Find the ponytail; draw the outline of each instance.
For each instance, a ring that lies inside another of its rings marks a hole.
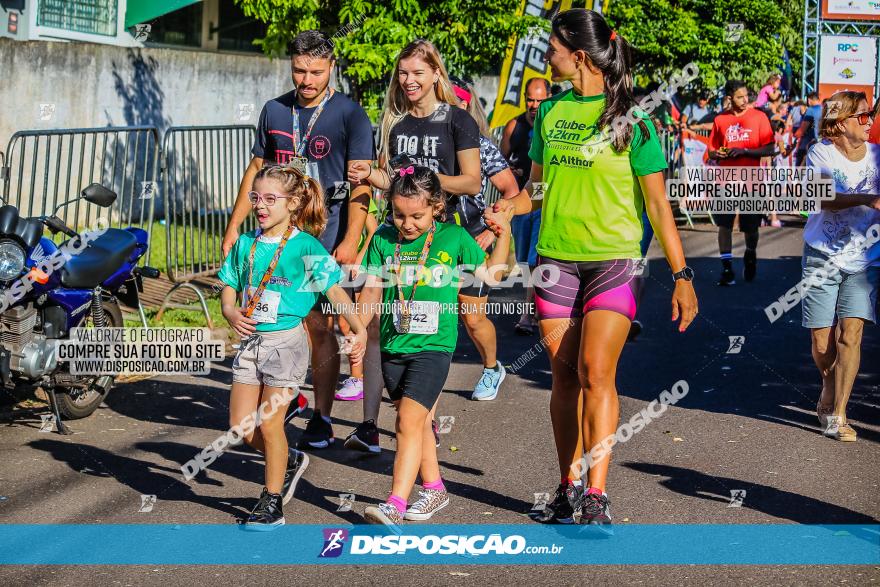
[[[604,75],[605,108],[597,123],[598,127],[604,131],[608,129],[612,129],[611,142],[613,150],[618,153],[624,151],[630,144],[634,135],[632,124],[614,124],[615,121],[627,119],[630,109],[637,104],[633,95],[632,64],[632,54],[631,45],[618,33],[612,29],[601,15],[591,10],[579,8],[561,12],[554,17],[552,23],[553,34],[572,51],[580,50],[585,52],[591,63]],[[642,142],[647,140],[649,130],[643,119],[639,118],[636,124],[640,125]]]
[[[296,197],[300,202],[299,207],[291,212],[291,222],[301,230],[317,237],[323,232],[327,223],[327,216],[322,189],[319,183],[314,179],[307,176],[297,169],[287,165],[271,165],[262,168],[255,176],[255,180],[265,178],[273,179],[282,184],[285,195]]]

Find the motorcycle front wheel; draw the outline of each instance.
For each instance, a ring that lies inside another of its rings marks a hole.
[[[95,376],[90,378],[92,382],[87,389],[56,387],[57,400],[59,410],[63,417],[70,420],[81,419],[89,416],[99,407],[109,392],[110,388],[102,391],[94,385]],[[124,325],[121,311],[116,301],[104,300],[102,303],[108,327],[120,327]],[[93,326],[93,322],[90,316],[83,326],[88,327]]]

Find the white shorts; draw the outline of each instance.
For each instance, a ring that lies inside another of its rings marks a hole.
[[[301,324],[292,329],[269,332],[259,332],[243,340],[232,364],[233,382],[254,385],[264,384],[268,386],[282,388],[298,388],[304,383],[310,361],[310,350],[307,335],[304,328]]]

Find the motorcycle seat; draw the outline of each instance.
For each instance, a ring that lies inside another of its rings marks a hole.
[[[130,256],[137,244],[137,239],[131,232],[124,230],[111,228],[95,239],[90,241],[85,250],[72,256],[63,266],[61,272],[61,282],[64,287],[79,289],[91,289],[97,286],[116,272],[126,261]]]

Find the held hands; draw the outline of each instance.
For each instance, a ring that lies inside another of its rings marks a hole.
[[[251,336],[256,330],[255,325],[258,323],[253,319],[244,315],[247,308],[237,307],[230,307],[224,306],[222,309],[223,316],[234,330],[243,337]]]
[[[363,161],[354,161],[349,163],[348,172],[347,174],[349,182],[357,184],[361,183],[369,177],[371,169],[369,164]]]
[[[349,355],[352,365],[357,365],[362,364],[366,349],[367,339],[366,329],[357,334],[351,333],[345,337],[345,341],[342,352]]]
[[[509,234],[511,232],[510,221],[513,215],[514,208],[511,204],[506,210],[502,212],[486,210],[484,213],[484,219],[490,231],[496,236],[500,236],[505,233]]]
[[[510,199],[499,199],[492,207],[493,212],[505,215],[508,221],[509,222],[515,214],[515,205]],[[485,213],[483,217],[486,217]]]
[[[684,332],[694,319],[698,312],[698,303],[692,282],[684,279],[678,279],[675,283],[675,287],[672,298],[672,321],[676,321],[680,318],[679,332]]]
[[[476,241],[484,251],[488,249],[495,242],[496,237],[492,231],[487,229],[475,237]]]

